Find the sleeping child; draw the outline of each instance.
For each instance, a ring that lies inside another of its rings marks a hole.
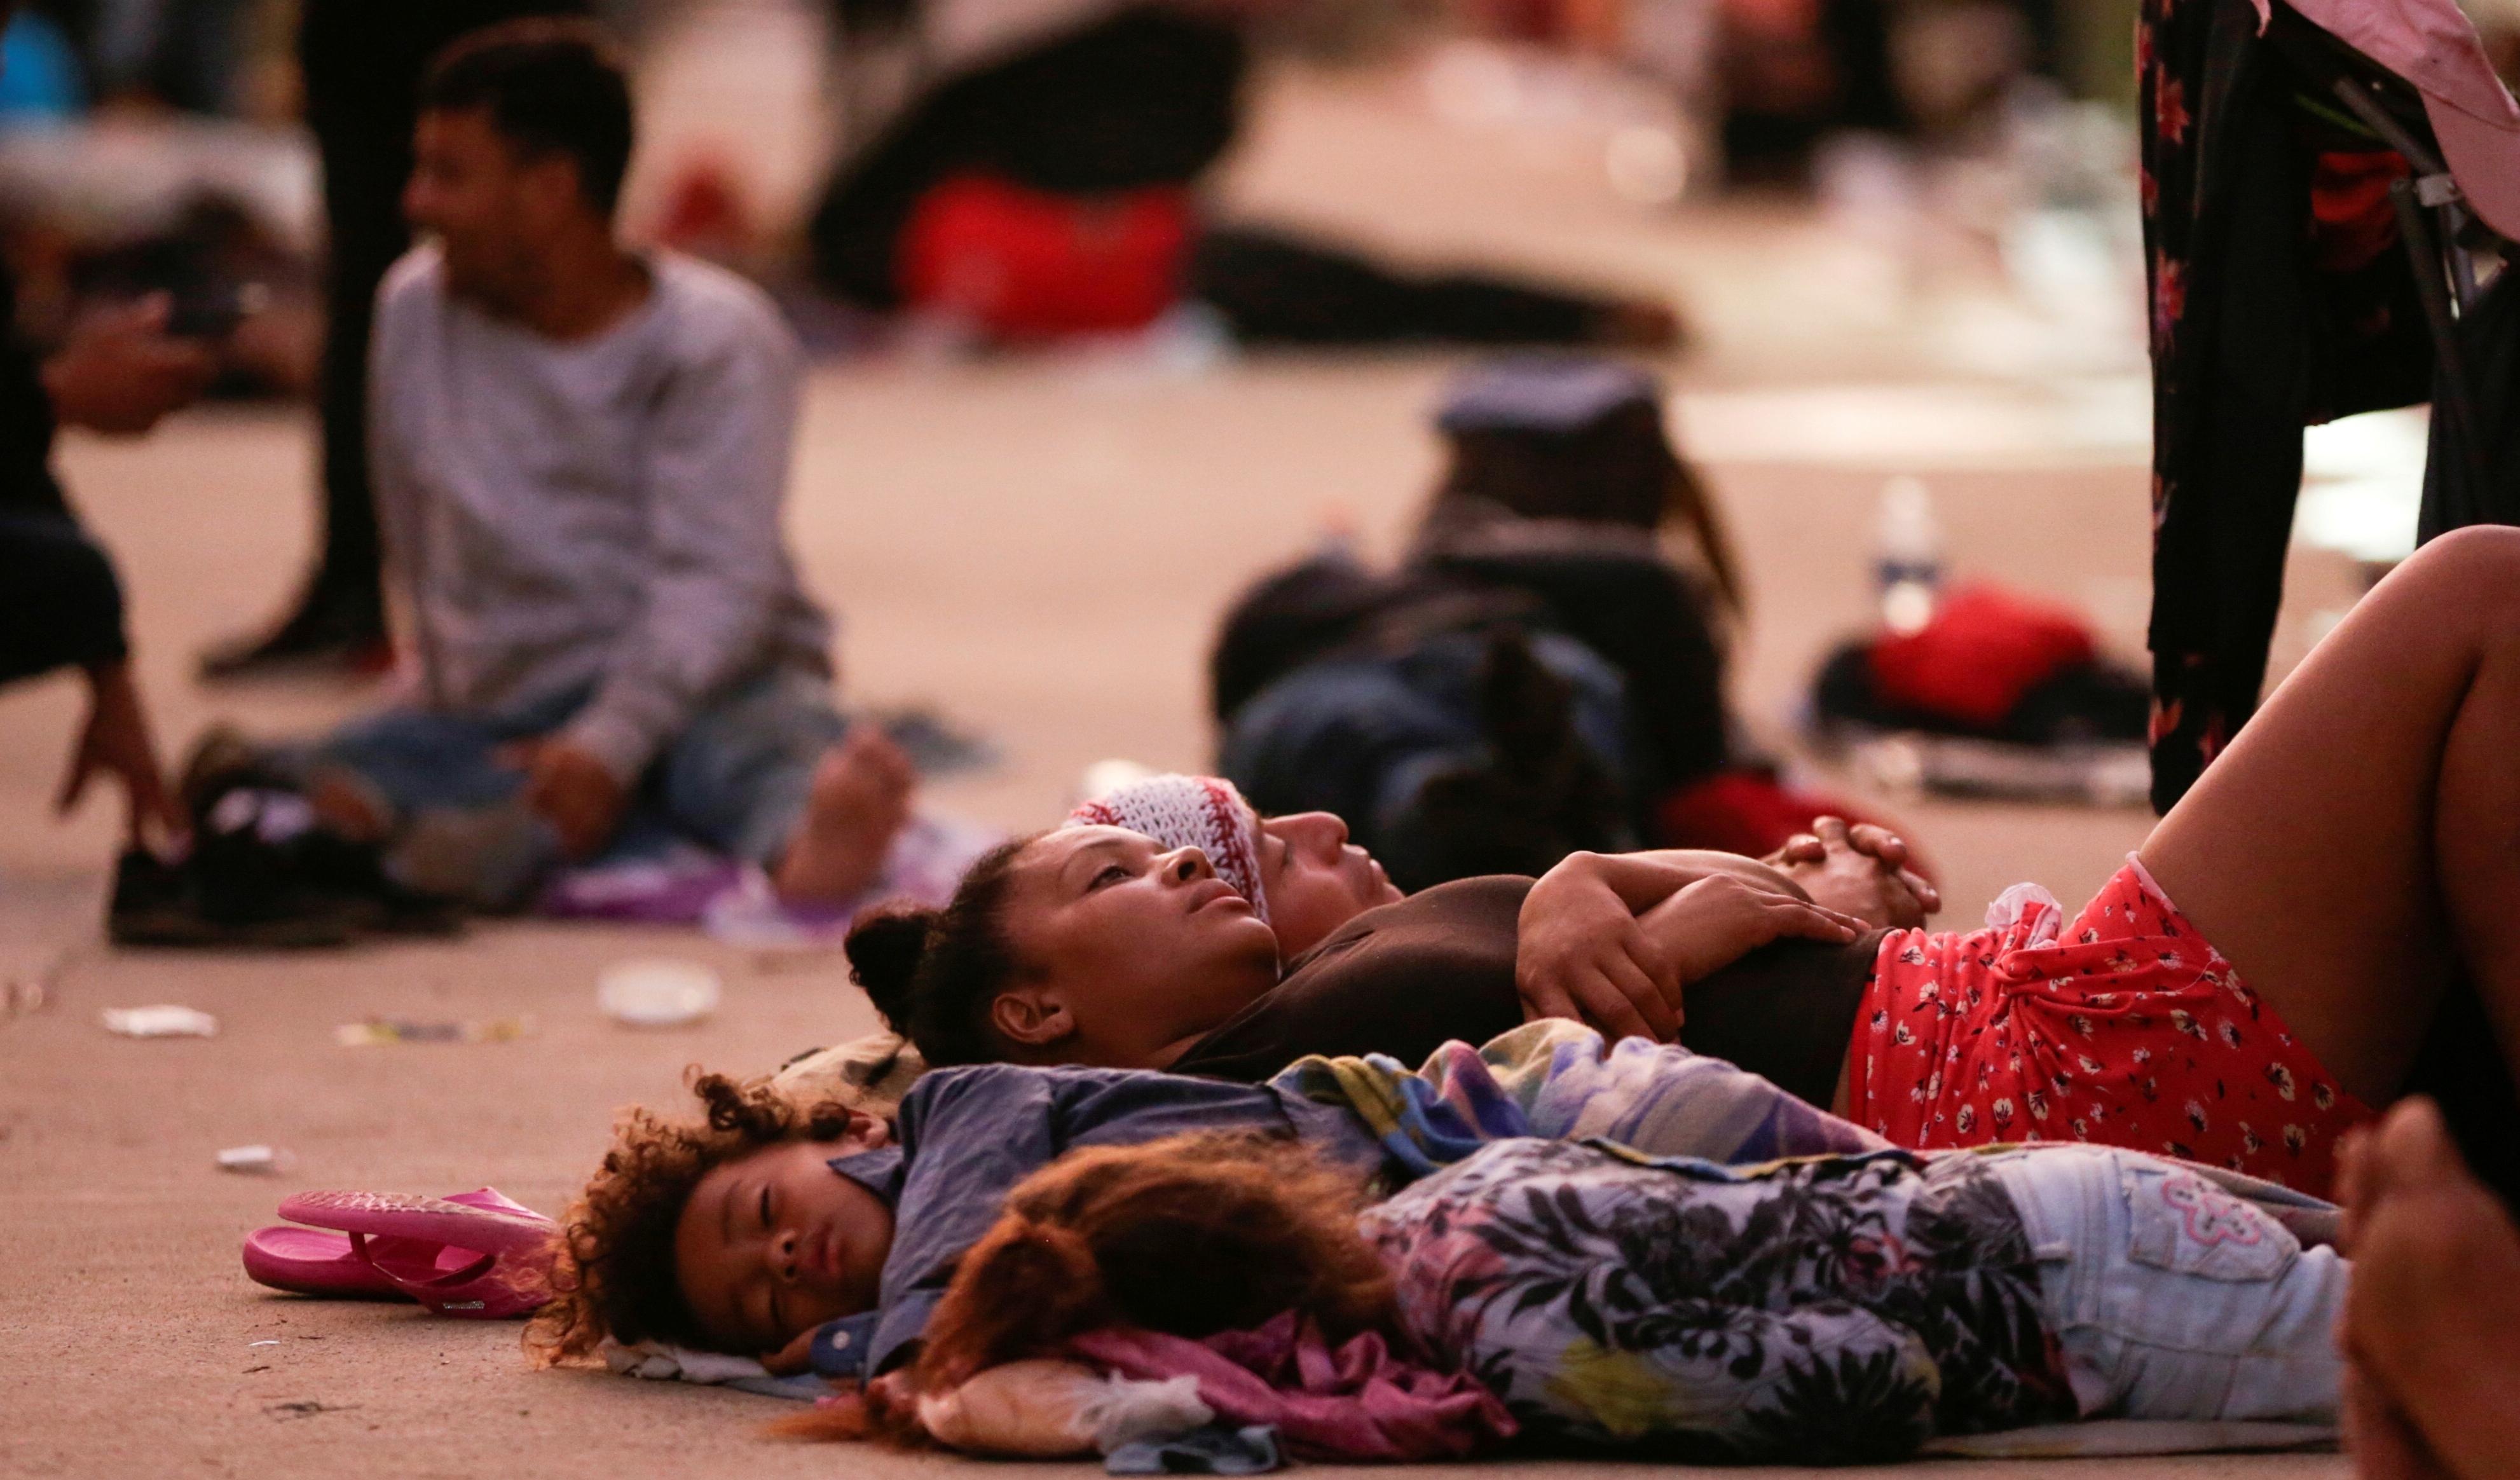
[[[1326,1257],[1383,1292],[1341,1318],[1425,1368],[1489,1391],[1512,1416],[1490,1429],[1777,1460],[1895,1457],[1928,1437],[2092,1415],[2333,1421],[2338,1376],[2326,1333],[2346,1273],[2332,1250],[2304,1247],[2286,1221],[2316,1230],[2324,1206],[2280,1189],[2134,1152],[2048,1145],[1996,1153],[1900,1151],[1720,1060],[1558,1022],[1531,1024],[1478,1052],[1454,1044],[1416,1075],[1377,1059],[1310,1059],[1257,1088],[1129,1070],[984,1065],[931,1072],[909,1092],[894,1126],[835,1106],[807,1111],[766,1090],[702,1078],[705,1126],[635,1114],[569,1220],[553,1301],[529,1337],[550,1359],[590,1354],[608,1337],[761,1354],[771,1368],[872,1380],[881,1413],[1007,1361],[1058,1355],[1106,1325],[1206,1337],[1253,1316],[1252,1298],[1205,1276],[1127,1284],[1169,1294],[1112,1299],[1112,1269],[1171,1255],[1204,1269],[1198,1232],[1238,1163],[1260,1157],[1308,1233],[1267,1257]],[[1082,1228],[1102,1285],[1043,1287],[1013,1306],[1046,1314],[981,1344],[923,1339],[968,1324],[942,1315],[1014,1237],[1001,1220]],[[1049,1190],[1106,1163],[1136,1166],[1179,1191],[1116,1214]],[[1298,1259],[1267,1290],[1315,1287]],[[1351,1190],[1326,1203],[1305,1193],[1327,1175]]]

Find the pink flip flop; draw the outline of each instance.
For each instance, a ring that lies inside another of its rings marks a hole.
[[[547,1301],[551,1246],[558,1225],[488,1188],[439,1198],[396,1193],[331,1191],[302,1192],[281,1203],[279,1214],[313,1228],[268,1228],[247,1237],[244,1264],[249,1277],[275,1288],[338,1298],[408,1298],[440,1315],[473,1319],[500,1319],[526,1314]]]

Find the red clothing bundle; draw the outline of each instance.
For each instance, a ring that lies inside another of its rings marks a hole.
[[[1869,664],[1875,699],[1886,705],[1947,717],[1976,730],[1996,730],[2029,690],[2067,667],[2093,662],[2096,650],[2091,631],[2072,613],[1986,585],[1969,585],[1941,599],[1928,625],[1910,635],[1883,635],[1870,646]]]
[[[951,312],[1004,337],[1029,338],[1141,328],[1162,314],[1179,295],[1182,269],[1193,233],[1190,194],[1180,187],[1152,187],[1087,201],[1034,190],[991,174],[964,174],[943,181],[922,197],[899,241],[897,274],[904,295],[915,306]]]

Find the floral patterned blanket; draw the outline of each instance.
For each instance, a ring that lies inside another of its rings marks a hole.
[[[1612,1143],[1499,1142],[1367,1210],[1361,1224],[1394,1272],[1411,1331],[1439,1363],[1462,1365],[1501,1397],[1528,1434],[1691,1461],[1868,1462],[1904,1458],[1931,1437],[2071,1420],[2077,1409],[2037,1305],[2038,1276],[2014,1207],[1979,1157],[1881,1151],[1732,1167],[1697,1158],[1646,1156]]]

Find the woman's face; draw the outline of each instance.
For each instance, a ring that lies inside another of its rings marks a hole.
[[[1338,816],[1326,812],[1308,812],[1259,820],[1259,874],[1282,956],[1288,961],[1309,949],[1358,914],[1404,898],[1368,851],[1349,842],[1347,827]]]
[[[1279,940],[1246,900],[1218,878],[1205,855],[1193,847],[1167,850],[1150,838],[1114,827],[1061,829],[1035,841],[1017,863],[1001,924],[1020,967],[1019,981],[992,1005],[992,1024],[1002,1036],[1031,1046],[1052,1061],[1160,1068],[1173,1054],[1277,984]]]
[[[878,1196],[829,1167],[830,1160],[882,1144],[889,1137],[881,1122],[867,1116],[839,1141],[798,1141],[772,1144],[715,1167],[699,1180],[676,1226],[675,1256],[678,1284],[700,1328],[720,1350],[745,1354],[776,1353],[798,1335],[829,1321],[876,1308],[882,1267],[893,1237],[893,1212]]]

